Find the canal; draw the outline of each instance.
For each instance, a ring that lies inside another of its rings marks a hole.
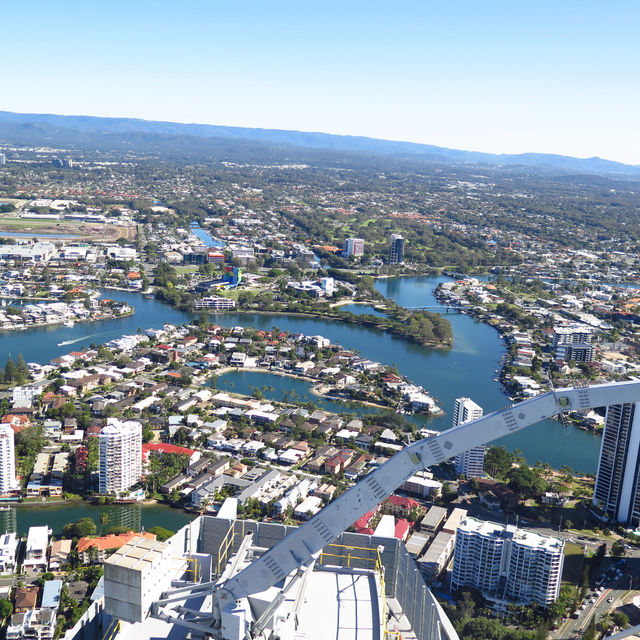
[[[212,315],[212,321],[224,326],[254,326],[261,329],[270,329],[275,326],[282,330],[324,336],[347,348],[360,350],[362,355],[385,364],[396,364],[401,372],[435,396],[444,413],[429,419],[415,416],[415,420],[439,431],[449,428],[455,397],[469,396],[488,412],[510,403],[495,380],[505,346],[500,336],[493,328],[466,315],[448,314],[454,332],[454,345],[452,349],[427,348],[373,328],[327,319],[279,314],[233,313]],[[16,356],[21,352],[26,361],[46,362],[67,352],[151,327],[160,328],[166,323],[178,324],[187,322],[198,316],[178,311],[154,299],[148,299],[134,292],[105,291],[103,295],[126,302],[136,309],[133,316],[94,323],[78,323],[73,327],[56,326],[0,334],[0,354]],[[564,464],[583,472],[595,472],[601,438],[588,432],[564,426],[552,419],[498,441],[511,450],[520,449],[531,465],[540,460],[558,468]],[[377,280],[376,286],[380,292],[404,306],[438,306],[433,291],[438,283],[449,278],[419,276]],[[244,373],[242,378],[235,378],[233,391],[250,393],[249,384],[255,387],[286,385],[298,394],[317,401],[308,388],[294,380],[263,374],[258,380]],[[281,389],[274,393],[273,399],[282,400]],[[59,347],[58,342],[73,340],[72,344]],[[226,376],[224,384],[231,384],[232,377]]]
[[[74,502],[56,506],[25,506],[11,507],[7,510],[0,510],[0,531],[15,531],[20,535],[25,535],[31,526],[40,526],[46,524],[52,531],[54,535],[59,535],[64,525],[86,517],[93,518],[99,531],[101,513],[106,512],[109,517],[103,532],[114,526],[125,527],[135,531],[145,530],[155,526],[160,526],[175,532],[197,516],[165,505],[92,505],[80,502]]]

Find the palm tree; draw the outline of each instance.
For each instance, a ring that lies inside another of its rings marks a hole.
[[[100,534],[101,536],[103,532],[103,528],[108,524],[110,518],[108,512],[103,510],[100,514],[99,518],[100,530]]]

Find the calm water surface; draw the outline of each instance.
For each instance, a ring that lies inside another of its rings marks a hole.
[[[89,517],[94,520],[99,532],[101,512],[106,512],[110,518],[104,529],[104,533],[111,527],[118,526],[127,527],[134,531],[138,531],[156,526],[161,526],[175,532],[193,519],[195,515],[163,505],[122,505],[100,506],[83,503],[70,503],[59,506],[12,507],[7,511],[0,511],[0,531],[15,531],[20,535],[26,534],[30,526],[40,526],[46,523],[52,530],[54,535],[60,534],[65,524],[75,522],[81,518]]]
[[[364,304],[357,304],[349,304],[341,305],[337,308],[342,311],[349,312],[355,315],[362,315],[367,314],[385,318],[386,314],[375,309],[373,306]]]
[[[501,408],[510,403],[494,378],[506,346],[495,329],[466,315],[448,314],[454,333],[454,347],[450,349],[433,349],[409,342],[373,328],[357,326],[331,320],[272,314],[236,313],[216,316],[216,323],[226,326],[255,326],[261,329],[276,327],[282,330],[322,335],[348,348],[357,349],[365,356],[386,364],[396,364],[401,372],[415,382],[425,387],[437,400],[444,413],[427,420],[429,428],[444,430],[451,426],[451,415],[456,397],[469,396],[488,412]],[[573,428],[564,427],[554,420],[547,420],[496,442],[512,450],[521,449],[529,463],[534,464],[539,460],[546,462],[557,468],[565,464],[584,472],[595,472],[601,438],[590,433]],[[445,276],[380,279],[376,285],[381,292],[403,306],[430,306],[438,304],[432,292],[439,282],[449,280]]]
[[[510,402],[494,379],[505,347],[498,333],[491,327],[465,315],[448,314],[454,333],[454,347],[450,349],[432,349],[403,340],[373,328],[354,325],[338,321],[276,314],[234,313],[211,316],[213,321],[224,326],[254,326],[261,329],[270,329],[275,326],[282,330],[324,336],[348,348],[360,350],[362,355],[386,364],[396,364],[402,373],[425,388],[436,397],[444,411],[443,415],[428,419],[415,415],[416,422],[427,422],[431,428],[442,430],[449,427],[455,398],[468,395],[488,412],[505,406]],[[21,353],[26,361],[46,362],[71,350],[108,341],[121,335],[135,333],[138,328],[162,327],[164,323],[185,323],[198,316],[178,311],[154,299],[149,300],[136,293],[105,291],[106,296],[126,302],[135,308],[136,313],[130,317],[87,324],[78,323],[72,328],[59,326],[14,332],[0,333],[0,360]],[[573,428],[564,427],[555,421],[548,420],[499,441],[511,450],[520,448],[529,462],[533,464],[539,460],[558,468],[564,464],[584,472],[595,472],[600,442],[599,436]],[[433,289],[447,277],[404,277],[378,280],[376,285],[379,291],[404,306],[434,306],[438,304],[433,295]],[[317,397],[311,395],[305,383],[260,373],[257,379],[244,373],[234,381],[236,391],[247,390],[249,384],[260,387],[267,385],[279,389],[269,396],[276,400],[282,400],[282,385],[295,390],[297,394],[317,402]],[[58,342],[74,340],[74,344],[58,347]],[[343,411],[344,403],[336,403]]]

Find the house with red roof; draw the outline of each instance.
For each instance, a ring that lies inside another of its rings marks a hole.
[[[138,536],[154,541],[156,540],[156,535],[148,532],[138,533],[131,531],[130,532],[116,535],[112,534],[95,538],[83,537],[78,540],[78,556],[84,564],[95,563],[103,563],[106,558],[114,551],[120,548]]]
[[[353,527],[357,533],[367,533],[369,530],[373,535],[373,530],[368,525],[379,509],[381,505],[377,505],[375,508],[369,511],[359,518],[354,522]]]
[[[412,498],[395,495],[390,495],[384,502],[384,511],[398,517],[407,517],[415,509],[414,513],[422,513],[426,512],[426,508],[418,501]]]
[[[13,430],[15,434],[32,425],[28,416],[23,414],[7,414],[2,417],[1,422],[4,425],[9,425]]]
[[[201,452],[184,447],[168,443],[144,443],[142,446],[142,452],[143,462],[147,463],[151,454],[155,455],[174,454],[185,455],[189,457],[189,464],[193,464],[199,460],[201,456]]]
[[[395,524],[395,528],[394,537],[400,540],[405,541],[409,534],[411,528],[411,524],[407,519],[399,518]]]
[[[353,458],[353,452],[345,449],[337,453],[324,463],[324,469],[325,473],[330,473],[337,475],[347,467]]]

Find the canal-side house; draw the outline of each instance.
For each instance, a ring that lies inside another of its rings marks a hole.
[[[67,564],[69,555],[71,551],[72,540],[63,539],[65,540],[58,540],[51,543],[50,552],[49,563],[48,567],[49,571],[59,571],[65,568]]]
[[[30,568],[36,570],[45,570],[47,566],[47,552],[51,530],[45,525],[43,526],[33,526],[29,528],[27,538],[25,556],[23,563],[23,568]]]
[[[103,563],[106,558],[113,552],[129,542],[136,537],[142,537],[152,541],[156,541],[156,535],[152,533],[146,532],[138,533],[132,531],[122,534],[111,534],[94,538],[83,537],[78,540],[78,555],[81,561],[85,564],[90,564]]]
[[[13,573],[15,570],[18,545],[18,540],[15,532],[11,532],[0,535],[0,573]]]

